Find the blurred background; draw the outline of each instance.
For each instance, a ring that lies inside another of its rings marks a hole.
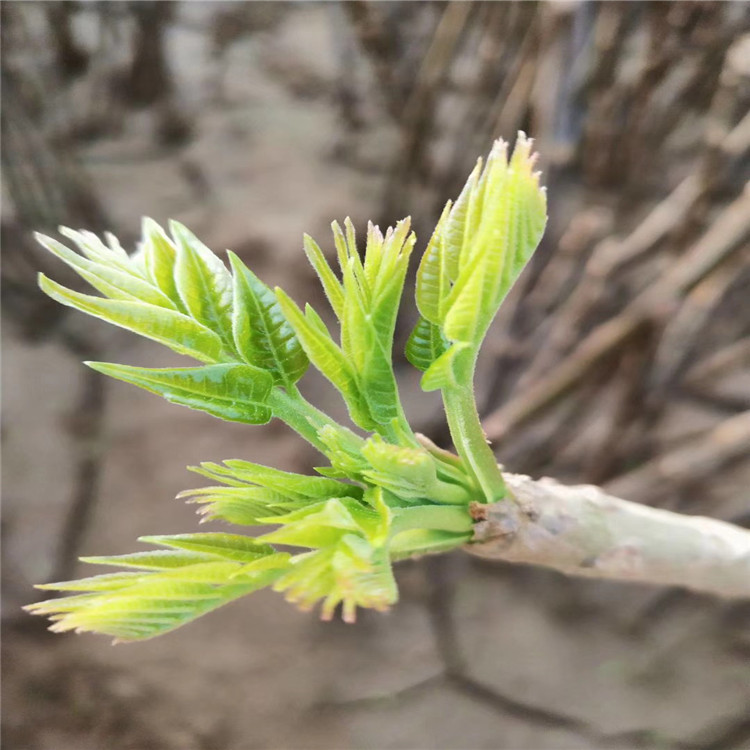
[[[301,235],[307,230],[330,252],[330,221],[350,215],[359,228],[370,218],[384,226],[411,213],[422,250],[442,207],[498,135],[513,141],[519,128],[537,139],[551,215],[543,244],[508,300],[486,344],[476,390],[499,461],[514,471],[598,484],[631,500],[750,525],[750,62],[750,5],[742,2],[5,2],[2,13],[3,594],[4,746],[8,750],[248,750],[252,748],[435,748],[729,750],[750,749],[750,606],[677,591],[567,579],[555,573],[470,559],[462,552],[398,566],[402,600],[391,614],[362,613],[356,626],[321,622],[263,591],[152,642],[114,647],[98,636],[53,636],[18,608],[38,596],[31,584],[83,574],[77,555],[133,552],[137,535],[194,531],[197,518],[173,495],[200,482],[183,468],[189,463],[238,457],[305,472],[317,461],[313,451],[278,423],[259,429],[219,422],[85,369],[82,358],[164,367],[180,360],[164,349],[65,309],[40,295],[34,278],[39,269],[75,287],[79,282],[31,242],[31,230],[54,232],[58,224],[114,233],[133,248],[142,215],[183,221],[217,252],[231,247],[267,282],[324,308],[321,293],[303,259]],[[399,350],[397,363],[409,416],[420,430],[448,446],[438,398],[423,393]],[[343,412],[327,385],[310,377],[305,387],[318,406]],[[403,345],[415,313],[407,298],[397,342]]]

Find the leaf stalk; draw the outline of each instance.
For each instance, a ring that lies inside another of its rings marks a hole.
[[[466,465],[470,469],[485,497],[487,503],[497,502],[506,496],[505,485],[495,456],[488,443],[480,421],[473,391],[473,377],[466,386],[443,389],[442,393],[446,415],[454,446]]]

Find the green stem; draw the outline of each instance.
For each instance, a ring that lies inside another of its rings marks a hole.
[[[471,493],[464,485],[460,485],[438,480],[436,491],[430,493],[430,500],[439,504],[466,506],[475,497],[476,493]]]
[[[318,430],[326,423],[321,419],[322,413],[317,414],[318,410],[303,398],[299,392],[287,392],[280,388],[273,388],[269,400],[274,416],[282,420],[316,448],[322,452],[323,445],[318,436]]]
[[[457,506],[422,505],[408,508],[401,508],[395,511],[391,527],[392,536],[407,530],[419,529],[457,533],[471,533],[474,524],[465,506],[461,507]]]
[[[346,432],[348,438],[353,438],[357,441],[361,440],[357,435],[341,425],[317,408],[304,398],[296,386],[292,385],[285,390],[278,388],[273,389],[269,398],[269,403],[275,416],[283,421],[321,452],[325,454],[325,447],[318,436],[318,431],[325,426],[331,426],[337,430]]]
[[[443,390],[444,405],[452,438],[457,451],[476,479],[489,504],[505,497],[505,485],[495,457],[487,442],[480,421],[473,393],[473,385],[466,387],[460,387]]]

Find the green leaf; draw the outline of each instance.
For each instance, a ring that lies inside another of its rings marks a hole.
[[[207,487],[180,492],[178,498],[189,498],[187,502],[201,504],[197,514],[202,515],[202,521],[213,520],[223,520],[233,524],[254,526],[261,523],[259,519],[287,512],[298,504],[265,488],[257,487],[232,488],[227,487]]]
[[[466,384],[470,376],[472,365],[472,351],[469,344],[462,342],[458,342],[453,344],[431,364],[425,372],[421,380],[421,388],[427,392],[439,389],[446,389],[455,388]]]
[[[368,410],[374,421],[380,425],[387,425],[399,416],[399,395],[392,369],[391,357],[384,352],[379,341],[368,338],[371,343],[371,349],[363,372],[360,378],[361,389],[368,407]]]
[[[280,528],[261,537],[266,541],[316,548],[333,544],[345,533],[359,533],[371,543],[382,543],[387,540],[390,511],[382,498],[382,490],[378,488],[368,488],[362,502],[349,497],[335,498],[314,503],[282,515],[261,519],[267,523],[282,524]]]
[[[321,468],[316,468],[317,471],[327,477],[329,476],[344,477],[355,480],[359,479],[368,466],[366,462],[361,455],[359,449],[349,445],[339,430],[335,429],[331,425],[326,425],[318,431],[318,435],[325,448],[325,453],[332,465],[332,471]]]
[[[232,574],[232,578],[241,578],[251,574],[258,574],[266,571],[280,573],[289,568],[292,558],[292,554],[285,552],[277,552],[258,559],[250,563],[242,565],[241,568]]]
[[[25,608],[32,613],[49,616],[53,620],[52,631],[96,632],[112,636],[118,641],[142,640],[160,635],[181,626],[222,605],[270,584],[284,572],[283,568],[274,568],[241,574],[242,563],[201,563],[167,571],[155,571],[97,576],[79,582],[90,592],[36,603]],[[70,582],[45,587],[64,591],[71,589]]]
[[[208,562],[214,562],[218,559],[222,559],[221,556],[203,553],[171,550],[155,550],[150,551],[111,556],[90,556],[78,558],[83,562],[92,564],[109,565],[127,568],[162,570],[183,567]]]
[[[139,541],[191,552],[197,552],[215,555],[223,559],[247,563],[252,562],[259,558],[273,553],[274,549],[270,545],[258,542],[255,538],[242,535],[214,532],[210,533],[184,534],[180,535],[156,535],[139,537]]]
[[[466,223],[470,234],[464,232],[465,244],[461,251],[459,275],[448,299],[449,308],[445,316],[444,333],[451,341],[462,341],[478,345],[503,300],[518,277],[541,239],[546,221],[546,196],[539,184],[539,175],[533,171],[535,158],[531,152],[531,143],[520,133],[512,157],[508,163],[506,143],[499,141],[495,144],[479,183],[469,194]]]
[[[356,607],[370,608],[385,612],[397,601],[398,593],[387,552],[382,548],[373,550],[366,559],[356,545],[356,537],[344,537],[336,548],[300,555],[295,559],[296,565],[273,585],[276,591],[285,591],[287,600],[297,603],[302,609],[310,609],[317,600],[323,599],[321,619],[331,620],[337,605],[342,604],[342,619],[350,624],[356,621]]]
[[[384,314],[376,310],[363,324],[361,331],[361,340],[366,346],[359,378],[360,387],[372,418],[380,425],[386,425],[399,417],[400,413],[398,389],[393,371],[392,360],[392,336],[385,338],[377,333],[377,318]]]
[[[320,280],[327,298],[337,317],[341,320],[343,316],[344,295],[342,286],[330,267],[321,249],[309,235],[304,234],[304,246],[305,252],[310,263],[316,272]]]
[[[347,267],[351,264],[354,270],[355,276],[365,295],[369,293],[363,265],[356,246],[356,234],[354,226],[349,217],[344,220],[345,233],[340,226],[335,220],[331,225],[333,232],[340,268],[343,275]]]
[[[132,272],[125,271],[111,264],[94,261],[80,255],[52,238],[36,233],[35,237],[39,243],[74,270],[93,287],[111,299],[138,301],[175,310],[175,305],[160,289]]]
[[[369,342],[364,341],[363,337],[369,324],[366,318],[370,303],[370,296],[367,288],[362,286],[356,277],[354,260],[350,259],[343,272],[344,291],[345,289],[343,316],[341,320],[341,348],[345,358],[351,365],[353,370],[361,374]]]
[[[467,266],[455,286],[449,309],[445,317],[443,329],[448,340],[461,342],[478,347],[484,334],[496,311],[493,305],[493,290],[494,280],[489,278],[491,270],[488,263],[479,261],[472,266]]]
[[[352,363],[357,373],[357,384],[370,414],[377,424],[387,424],[399,415],[398,402],[398,393],[392,368],[390,347],[391,341],[387,331],[385,339],[379,335],[377,326],[388,327],[389,323],[388,319],[394,311],[365,309],[366,302],[356,290],[357,283],[353,276],[351,263],[345,275],[346,293],[344,316],[342,323],[342,340],[344,344],[344,355],[347,361]]]
[[[202,504],[199,513],[207,519],[219,519],[242,525],[257,525],[262,519],[277,515],[282,515],[329,498],[340,497],[362,498],[362,491],[359,487],[320,477],[301,475],[282,471],[239,460],[228,460],[225,465],[205,463],[198,467],[189,467],[195,472],[228,485],[224,487],[205,487],[182,492],[177,496],[190,498],[189,502]]]
[[[297,603],[302,609],[310,609],[318,600],[323,600],[322,617],[330,620],[337,605],[342,602],[344,620],[353,622],[357,606],[368,607],[383,610],[398,599],[386,544],[391,513],[384,500],[382,489],[368,491],[365,497],[369,507],[348,499],[335,499],[274,520],[287,525],[266,537],[297,545],[319,547],[317,551],[292,557],[290,569],[273,585],[276,590],[285,591],[287,600]]]
[[[238,352],[248,362],[271,373],[276,383],[289,386],[297,382],[307,370],[308,360],[292,327],[286,319],[273,292],[250,271],[235,254],[230,252],[229,256],[234,274],[234,305],[232,322],[234,339]]]
[[[447,350],[449,344],[442,333],[440,326],[430,322],[420,316],[407,342],[405,353],[408,361],[418,369],[424,372]]]
[[[362,454],[372,467],[364,472],[364,477],[401,497],[416,497],[429,498],[438,483],[435,464],[431,456],[424,449],[395,445],[384,441],[378,436],[374,436],[367,440],[362,450]]]
[[[84,255],[89,259],[121,270],[127,273],[138,273],[139,270],[133,260],[122,248],[117,240],[110,233],[104,233],[110,244],[105,245],[97,235],[89,231],[77,231],[67,227],[61,226],[58,231],[64,236],[73,241]]]
[[[354,502],[344,498],[336,498],[316,503],[280,516],[269,517],[268,522],[282,524],[281,527],[261,537],[264,541],[303,547],[318,548],[335,544],[344,532],[358,532],[362,530],[351,512],[355,507],[363,508]]]
[[[445,246],[444,235],[445,228],[451,209],[450,200],[446,205],[425,251],[417,273],[416,292],[417,305],[422,317],[432,323],[437,325],[442,323],[444,315],[443,308],[450,292],[450,277],[448,273],[448,257]]]
[[[141,540],[172,548],[119,556],[87,558],[92,563],[133,568],[137,571],[96,576],[77,581],[48,584],[41,587],[49,590],[85,592],[32,604],[25,609],[35,614],[49,615],[54,623],[50,630],[61,632],[72,630],[109,634],[122,641],[141,640],[162,634],[241,596],[268,585],[278,578],[288,566],[288,556],[276,553],[274,549],[251,538],[238,535],[214,533],[145,537]]]
[[[34,588],[42,590],[47,590],[81,592],[111,591],[128,586],[134,579],[134,575],[132,571],[125,572],[111,573],[82,578],[76,580],[35,585]],[[30,607],[26,607],[25,609],[32,611]],[[52,602],[45,602],[46,605]]]
[[[321,335],[328,339],[333,340],[329,331],[325,323],[320,316],[308,302],[305,306],[305,317],[310,326]]]
[[[232,278],[222,261],[179,222],[171,221],[170,228],[176,243],[177,255],[174,270],[176,287],[180,297],[191,316],[208,328],[218,334],[229,352],[234,351],[231,314],[232,310]]]
[[[372,285],[374,301],[373,305],[376,309],[387,304],[387,309],[395,319],[402,294],[403,286],[410,258],[416,242],[416,235],[410,231],[411,221],[408,217],[397,223],[395,228],[389,227],[384,240],[383,255],[382,260],[378,268],[378,273]]]
[[[388,425],[401,414],[398,392],[392,365],[392,342],[409,256],[414,246],[414,235],[409,235],[410,219],[405,219],[382,235],[378,227],[369,224],[364,266],[360,264],[359,259],[347,240],[346,251],[348,255],[343,270],[344,305],[341,319],[342,335],[342,350],[347,360],[353,364],[361,394],[367,405],[369,413],[378,425]],[[354,230],[348,223],[347,232]]]
[[[350,496],[357,497],[361,496],[361,489],[352,485],[320,477],[304,475],[288,472],[238,459],[231,459],[224,462],[225,466],[213,463],[203,463],[198,467],[189,467],[192,471],[225,483],[233,480],[244,485],[255,485],[269,489],[283,496],[298,500],[303,500]]]
[[[339,347],[334,343],[319,317],[308,304],[304,316],[299,308],[283,290],[276,288],[275,292],[283,313],[294,329],[305,352],[313,364],[340,392],[346,403],[353,421],[364,429],[372,429],[374,425],[363,400],[355,372]]]
[[[461,261],[462,252],[466,252],[471,245],[471,240],[476,230],[479,216],[475,208],[480,192],[477,188],[482,171],[482,161],[480,157],[457,199],[453,204],[442,231],[446,270],[451,282],[455,282],[458,277]]]
[[[271,419],[272,413],[267,401],[274,382],[267,372],[249,365],[235,364],[223,364],[192,368],[177,368],[155,369],[87,361],[87,365],[100,372],[140,387],[162,396],[171,402],[206,412],[221,419],[251,424],[265,424]]]
[[[393,517],[392,505],[399,506],[402,500],[381,487],[367,487],[363,499],[372,509],[375,513],[359,514],[357,518],[366,539],[374,547],[379,548],[387,545],[391,532]]]
[[[535,157],[531,152],[531,142],[520,132],[512,158],[508,161],[507,146],[502,140],[496,141],[484,168],[480,159],[455,203],[447,205],[424,254],[418,271],[416,298],[421,315],[427,321],[441,327],[442,334],[449,342],[464,342],[477,349],[500,305],[540,241],[546,221],[546,198],[537,173],[533,171]],[[438,342],[423,326],[412,346],[411,356],[422,365],[429,357],[428,344]]]
[[[384,246],[385,242],[383,235],[379,228],[370,221],[367,227],[367,233],[365,257],[363,267],[365,280],[368,288],[373,290],[376,288],[382,269],[385,252]]]
[[[177,352],[205,362],[214,362],[221,357],[222,347],[221,339],[209,329],[192,319],[176,311],[135,301],[105,299],[72,291],[40,274],[39,279],[39,286],[49,296],[62,304],[79,310],[163,344]]]
[[[144,218],[142,224],[142,239],[141,252],[143,256],[144,266],[149,277],[176,306],[183,312],[188,311],[178,292],[175,280],[175,267],[177,252],[175,247],[162,228],[152,219]]]

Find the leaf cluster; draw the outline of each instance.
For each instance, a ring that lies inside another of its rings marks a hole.
[[[480,158],[455,203],[448,201],[422,258],[417,275],[416,299],[420,317],[408,342],[406,353],[411,363],[424,372],[422,385],[425,390],[450,389],[470,382],[473,363],[482,341],[501,304],[539,243],[546,223],[546,196],[539,184],[539,174],[533,171],[535,156],[531,151],[531,142],[520,133],[512,157],[508,160],[507,145],[502,139],[496,142],[484,166]]]
[[[141,538],[163,549],[113,557],[82,558],[89,563],[117,566],[125,571],[41,586],[67,595],[28,606],[33,613],[51,616],[54,630],[96,631],[125,641],[156,636],[260,587],[270,586],[306,610],[321,602],[321,616],[327,619],[340,607],[345,620],[353,621],[357,607],[385,610],[398,599],[391,563],[405,557],[447,550],[471,540],[470,502],[488,502],[486,466],[497,467],[481,433],[471,392],[474,358],[497,308],[539,240],[544,224],[544,192],[539,188],[528,141],[521,137],[509,162],[502,142],[495,146],[483,171],[480,161],[455,204],[448,203],[420,264],[416,294],[421,317],[408,343],[407,356],[423,372],[424,389],[441,388],[459,457],[439,449],[413,432],[403,410],[393,369],[392,342],[414,237],[407,218],[383,233],[370,223],[361,257],[352,223],[332,224],[337,274],[315,240],[305,235],[304,247],[339,324],[338,341],[310,304],[301,309],[282,289],[270,289],[230,251],[228,267],[184,226],[170,221],[169,232],[146,218],[139,247],[129,255],[110,234],[102,240],[88,231],[59,230],[77,246],[77,252],[53,238],[38,235],[39,241],[98,291],[101,297],[70,290],[41,275],[40,288],[59,302],[156,341],[201,363],[197,367],[153,368],[89,362],[95,370],[158,394],[170,401],[230,421],[259,425],[278,417],[320,450],[330,463],[308,477],[239,460],[202,464],[192,469],[214,484],[181,493],[204,519],[253,528],[254,535],[210,533]],[[338,389],[360,434],[319,411],[302,396],[296,385],[311,363]],[[450,400],[455,389],[470,399]]]
[[[337,388],[346,402],[352,420],[365,430],[387,431],[393,421],[399,421],[403,416],[392,366],[392,341],[410,255],[415,243],[415,235],[409,233],[410,221],[406,218],[384,234],[370,222],[368,226],[364,263],[360,258],[353,224],[348,218],[344,223],[344,231],[336,222],[332,225],[341,280],[336,277],[319,246],[307,234],[304,239],[305,251],[323,286],[327,298],[340,324],[340,345],[336,344],[322,319],[308,303],[304,312],[280,289],[277,293],[282,310],[299,335],[302,346],[312,362]]]

